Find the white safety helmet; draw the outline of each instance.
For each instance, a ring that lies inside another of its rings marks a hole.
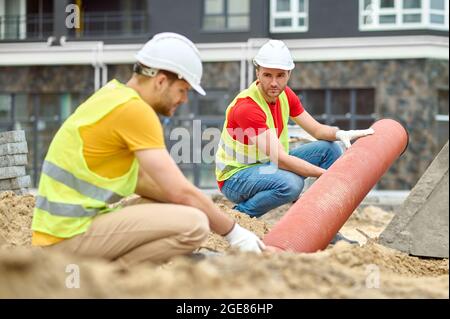
[[[203,70],[200,55],[198,50],[192,42],[187,38],[177,33],[165,32],[157,34],[149,41],[141,49],[135,56],[138,62],[146,66],[151,68],[170,71],[178,75],[179,78],[187,81],[196,91],[202,95],[206,94],[200,84]]]
[[[292,70],[295,66],[291,55],[289,50],[283,41],[279,40],[268,40],[259,50],[253,61],[256,66],[260,66],[268,68],[280,69],[285,70]]]

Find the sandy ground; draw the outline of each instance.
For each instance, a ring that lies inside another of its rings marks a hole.
[[[232,251],[221,237],[211,234],[199,252],[223,252],[201,259],[190,257],[178,257],[163,265],[143,264],[128,270],[124,270],[102,260],[52,253],[44,253],[41,249],[30,246],[30,227],[34,198],[30,196],[16,196],[9,192],[0,193],[0,298],[180,298],[449,298],[448,259],[423,259],[409,256],[377,244],[377,236],[391,220],[393,214],[374,207],[360,208],[355,212],[340,231],[345,235],[360,242],[361,246],[339,243],[317,253],[307,254],[284,253],[259,255]],[[214,199],[219,207],[243,225],[261,236],[268,232],[273,224],[282,217],[290,206],[284,206],[270,212],[260,219],[252,219],[231,209],[231,204],[220,196]]]

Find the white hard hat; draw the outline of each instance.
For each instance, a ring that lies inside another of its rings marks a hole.
[[[295,66],[291,55],[289,50],[283,41],[279,40],[270,40],[262,46],[259,50],[253,61],[255,65],[270,68],[286,70],[292,70]]]
[[[177,33],[165,32],[157,34],[149,41],[148,41],[136,55],[137,61],[146,66],[157,69],[166,70],[175,73],[181,78],[187,81],[196,91],[202,95],[206,94],[200,84],[203,70],[200,55],[198,50],[192,42],[187,38]]]

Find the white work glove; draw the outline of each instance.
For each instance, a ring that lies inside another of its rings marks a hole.
[[[373,134],[374,130],[371,128],[364,130],[347,130],[349,131],[342,130],[338,130],[336,133],[336,139],[342,141],[344,144],[346,148],[352,147],[351,146],[350,140],[351,141],[357,138]]]
[[[252,232],[242,227],[237,223],[235,223],[234,227],[228,234],[224,236],[231,246],[239,248],[239,250],[243,251],[247,251],[260,253],[261,251],[266,249],[264,243]]]

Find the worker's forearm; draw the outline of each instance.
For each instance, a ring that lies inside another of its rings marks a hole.
[[[280,157],[278,164],[279,168],[290,171],[298,175],[306,177],[318,177],[322,175],[326,170],[321,168],[301,159],[291,155],[286,154]]]
[[[183,190],[178,193],[179,195],[172,200],[178,204],[194,207],[197,208],[206,214],[208,218],[211,230],[218,234],[223,235],[228,233],[232,228],[234,224],[233,219],[220,210],[212,201],[212,200],[205,195],[198,189],[191,185],[187,185]]]
[[[336,133],[339,129],[336,127],[334,127],[326,125],[322,125],[318,131],[316,133],[315,131],[314,137],[319,140],[334,141],[336,140]]]

